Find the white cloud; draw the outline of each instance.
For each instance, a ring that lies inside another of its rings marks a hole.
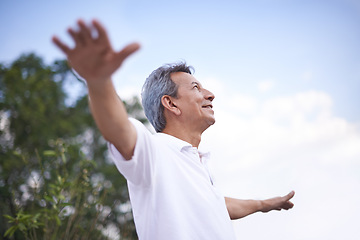
[[[285,213],[256,214],[246,219],[235,222],[234,225],[239,239],[260,239],[283,236],[279,239],[358,239],[360,234],[355,225],[360,209],[357,205],[360,200],[360,195],[356,189],[360,189],[360,130],[359,125],[336,116],[332,112],[332,99],[330,95],[324,92],[311,90],[292,95],[274,97],[264,100],[257,99],[256,96],[230,95],[222,92],[218,98],[223,98],[216,106],[215,111],[217,122],[205,132],[203,136],[202,147],[211,150],[213,159],[212,167],[218,185],[226,195],[242,198],[265,198],[285,194],[292,189],[296,190],[295,203],[295,209]],[[258,231],[259,228],[268,230]]]
[[[331,100],[330,96],[322,92],[311,91],[304,92],[298,93],[292,96],[288,96],[276,97],[267,100],[263,103],[262,108],[262,113],[264,117],[281,119],[284,118],[292,122],[298,120],[301,118],[307,119],[316,117],[319,118],[328,118],[331,113],[332,100]]]
[[[257,109],[258,103],[257,99],[251,96],[247,95],[239,95],[241,94],[234,96],[230,98],[229,104],[234,111],[236,111],[241,114],[247,114],[245,115],[253,114],[255,113]]]

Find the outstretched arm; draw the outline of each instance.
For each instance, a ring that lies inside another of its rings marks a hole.
[[[268,212],[272,210],[286,210],[290,209],[295,205],[289,200],[294,196],[295,192],[293,191],[288,194],[282,197],[277,197],[269,199],[263,200],[244,200],[225,197],[225,200],[228,212],[232,220],[241,218],[256,212]]]
[[[102,25],[94,19],[88,27],[82,20],[77,21],[78,31],[69,27],[68,31],[75,43],[75,48],[70,48],[55,36],[52,40],[65,54],[71,67],[83,78],[86,80],[89,92],[90,104],[93,116],[101,132],[105,139],[113,144],[126,159],[131,159],[136,141],[136,131],[128,119],[126,109],[116,93],[111,80],[112,75],[122,64],[125,59],[134,52],[139,49],[139,44],[133,43],[126,46],[120,51],[114,51],[111,45],[106,31]]]

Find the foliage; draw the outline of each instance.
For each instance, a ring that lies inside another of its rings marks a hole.
[[[27,185],[22,187],[27,197],[23,197],[23,201],[31,201],[32,206],[26,209],[26,214],[24,207],[19,206],[15,217],[5,215],[13,225],[6,231],[5,236],[11,237],[18,229],[28,239],[39,239],[38,236],[42,239],[99,239],[103,238],[101,231],[106,222],[107,213],[103,211],[104,198],[108,195],[107,192],[112,191],[111,184],[103,180],[95,183],[91,181],[91,177],[96,170],[96,166],[95,162],[87,159],[81,152],[78,146],[74,145],[67,146],[59,139],[52,150],[44,151],[42,155],[38,155],[39,164],[33,165],[18,153],[14,153],[14,157],[21,157],[32,171],[31,178]]]
[[[120,230],[121,239],[137,239],[129,202],[126,182],[106,155],[106,143],[97,129],[91,116],[88,106],[85,85],[79,85],[77,100],[72,105],[67,104],[67,95],[64,86],[78,82],[65,61],[57,61],[47,67],[35,54],[28,54],[20,57],[9,66],[0,63],[0,229],[0,236],[11,239],[106,239],[105,233],[110,229]],[[141,121],[145,121],[139,100],[135,98],[125,104],[130,112]]]

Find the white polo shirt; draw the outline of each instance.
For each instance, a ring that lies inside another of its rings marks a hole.
[[[126,161],[113,145],[109,145],[110,152],[117,167],[127,180],[137,233],[140,240],[230,240],[235,238],[231,221],[226,208],[224,196],[217,191],[212,182],[207,166],[209,154],[200,152],[188,143],[169,135],[161,133],[151,134],[138,120],[130,119],[137,131],[137,140],[134,154],[131,160]]]

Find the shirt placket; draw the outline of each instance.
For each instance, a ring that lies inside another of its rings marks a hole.
[[[213,185],[213,181],[209,170],[207,164],[205,157],[201,154],[200,153],[196,148],[194,148],[192,149],[194,154],[195,154],[198,161],[201,165],[204,170],[210,181],[211,185]]]
[[[212,186],[213,186],[213,181],[209,170],[207,166],[207,161],[206,156],[204,156],[197,150],[199,149],[189,146],[185,146],[187,147],[183,147],[182,151],[186,152],[196,163],[197,164],[199,164],[203,172],[208,178]]]
[[[203,156],[198,152],[198,155],[201,163],[205,170],[206,171],[211,183],[211,185],[213,185],[213,181],[209,170],[207,165],[207,161],[206,159],[204,160],[205,157]]]

